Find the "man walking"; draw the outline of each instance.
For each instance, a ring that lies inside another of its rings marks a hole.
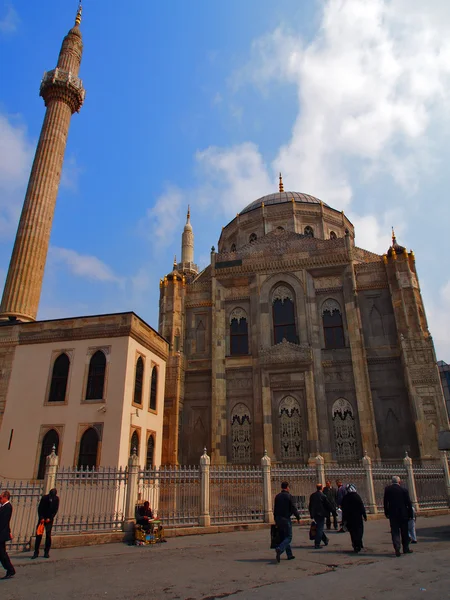
[[[300,519],[300,516],[298,511],[294,504],[293,499],[289,490],[289,482],[282,482],[281,487],[281,492],[275,497],[274,510],[274,514],[275,522],[278,528],[280,536],[280,542],[276,549],[276,560],[279,564],[281,555],[286,550],[287,559],[291,560],[295,558],[292,553],[292,550],[290,545],[292,540],[292,528],[291,515],[294,515],[299,523]]]
[[[10,495],[9,491],[5,490],[0,494],[0,563],[6,571],[5,576],[1,579],[11,579],[16,573],[8,555],[5,544],[12,539],[10,527],[10,522],[12,514],[12,507],[10,501]]]
[[[409,542],[408,521],[413,518],[413,509],[408,490],[400,485],[400,478],[397,476],[392,476],[392,485],[386,486],[384,494],[384,512],[390,523],[392,540],[396,556],[400,558],[400,537],[404,554],[413,553],[409,548]]]
[[[331,481],[326,481],[326,485],[323,489],[323,492],[327,499],[330,505],[336,510],[337,506],[337,490],[332,487]],[[328,531],[331,527],[331,513],[328,513],[326,520],[326,527]],[[335,515],[333,518],[333,525],[335,530],[339,529],[337,523],[337,518]]]
[[[336,515],[336,509],[331,505],[322,491],[322,484],[316,484],[316,492],[310,495],[309,506],[309,512],[311,517],[317,525],[314,549],[321,549],[320,542],[323,541],[324,545],[327,546],[329,541],[324,532],[325,519],[331,512],[334,518]]]
[[[58,511],[59,505],[59,498],[57,495],[57,490],[54,488],[50,490],[49,494],[42,496],[38,508],[38,527],[44,525],[46,535],[44,551],[44,558],[49,558],[49,553],[51,546],[51,533],[53,525],[53,521]],[[36,534],[36,538],[34,552],[32,559],[38,558],[39,554],[39,550],[43,534]]]

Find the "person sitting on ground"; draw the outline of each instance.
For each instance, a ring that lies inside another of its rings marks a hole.
[[[154,520],[154,517],[148,501],[145,501],[142,506],[137,509],[137,516],[136,523],[141,526],[146,531],[150,531],[150,522]]]

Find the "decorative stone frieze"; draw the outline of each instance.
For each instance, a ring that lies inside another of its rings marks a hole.
[[[309,364],[312,360],[312,355],[310,346],[307,344],[294,344],[285,340],[276,345],[265,348],[260,348],[259,355],[260,364],[265,366],[272,364]]]

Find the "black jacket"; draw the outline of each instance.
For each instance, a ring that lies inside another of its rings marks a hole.
[[[384,499],[384,508],[385,516],[390,519],[401,522],[403,522],[413,518],[413,509],[408,490],[398,484],[391,484],[385,488]]]
[[[332,487],[329,488],[325,486],[323,489],[323,493],[327,498],[327,499],[331,506],[335,508],[337,507],[337,489],[336,489]]]
[[[363,501],[357,492],[348,492],[342,499],[342,519],[350,529],[353,524],[361,523],[363,518],[367,520],[366,512]]]
[[[47,495],[42,496],[38,508],[38,516],[39,520],[44,519],[49,519],[53,520],[56,515],[58,511],[59,505],[59,496],[50,497],[48,493]]]
[[[277,519],[284,518],[289,520],[293,514],[299,521],[300,516],[298,511],[294,504],[293,499],[290,493],[286,490],[282,490],[275,498],[274,507],[274,518]]]
[[[335,508],[331,505],[326,496],[320,491],[317,491],[310,495],[309,506],[309,512],[312,519],[315,519],[319,517],[327,517],[331,512],[335,517],[336,513]]]
[[[10,541],[11,537],[10,522],[12,514],[12,506],[10,502],[4,504],[0,509],[0,542],[6,542]]]

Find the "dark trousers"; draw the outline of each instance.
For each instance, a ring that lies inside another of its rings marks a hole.
[[[350,534],[352,545],[355,551],[359,552],[363,547],[363,541],[364,525],[361,519],[361,522],[353,523],[347,523],[347,527]]]
[[[288,557],[292,556],[292,550],[290,545],[292,541],[292,524],[291,519],[279,518],[276,520],[276,524],[279,530],[280,538],[280,542],[278,548],[281,554],[285,551]]]
[[[330,512],[326,518],[326,528],[329,529],[331,528],[331,514]],[[333,516],[333,523],[334,529],[337,529],[338,527],[337,520],[337,516]]]
[[[0,542],[0,562],[3,567],[6,571],[7,574],[14,574],[15,570],[11,562],[7,552],[6,549],[6,545],[5,547],[6,542],[2,541],[4,542]]]
[[[404,551],[409,548],[409,542],[408,521],[399,521],[394,519],[390,519],[391,534],[392,538],[393,545],[395,550],[400,550],[400,540]]]
[[[320,546],[320,542],[323,541],[324,543],[328,542],[328,539],[324,532],[325,521],[325,517],[315,517],[314,520],[316,523],[317,527],[315,541],[315,547]]]
[[[46,535],[44,551],[47,555],[51,548],[51,533],[53,524],[53,520],[48,523],[44,523],[45,531],[45,537]],[[35,554],[38,554],[41,542],[43,535],[36,535],[34,551]]]

